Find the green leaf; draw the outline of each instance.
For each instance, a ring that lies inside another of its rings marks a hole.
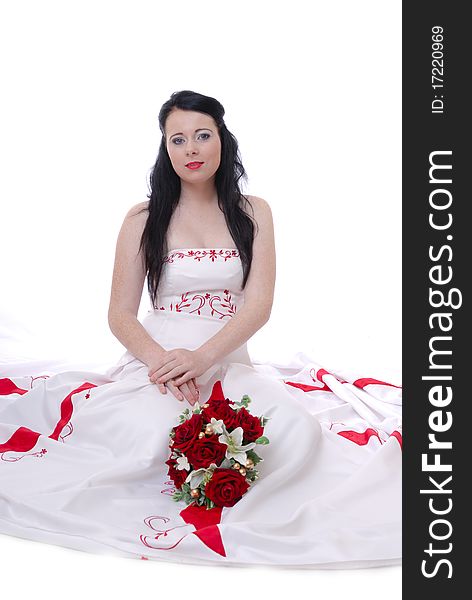
[[[255,441],[256,444],[260,444],[265,445],[269,444],[269,439],[266,437],[264,436],[258,437]]]
[[[192,413],[191,415],[190,409],[185,409],[185,411],[179,415],[180,423],[181,424],[192,417],[193,415]]]
[[[253,461],[254,465],[256,465],[262,460],[253,449],[247,451],[247,457],[251,459]]]

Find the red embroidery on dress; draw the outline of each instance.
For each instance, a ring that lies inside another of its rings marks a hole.
[[[186,537],[190,534],[192,534],[199,538],[205,545],[216,553],[225,557],[226,553],[220,531],[218,525],[221,521],[222,511],[222,507],[215,507],[209,511],[203,506],[198,506],[191,504],[179,513],[185,524],[161,529],[160,524],[154,525],[154,521],[160,521],[166,526],[171,521],[171,517],[161,516],[149,516],[144,519],[144,523],[157,534],[153,536],[145,535],[140,534],[139,539],[146,547],[157,550],[172,550]],[[161,536],[168,539],[168,544],[161,544],[160,540]]]
[[[213,296],[209,299],[209,303],[211,308],[211,317],[216,313],[220,315],[220,319],[226,316],[233,316],[236,312],[236,305],[231,303],[231,294],[228,290],[224,290],[225,295],[222,301],[219,296]],[[222,309],[226,309],[226,314],[220,311],[213,305],[217,299],[219,301]]]
[[[287,381],[283,381],[288,385],[298,388],[305,392],[318,391],[323,391],[332,392],[331,388],[327,385],[323,378],[324,375],[333,375],[324,369],[319,369],[316,373],[313,367],[310,371],[310,376],[313,382],[322,384],[321,386],[317,385],[311,385],[297,382]]]
[[[14,393],[21,394],[21,395],[27,393],[28,390],[18,387],[11,379],[7,378],[2,378],[4,379],[0,379],[0,395],[9,395]]]
[[[163,258],[163,262],[173,263],[176,258],[183,259],[181,258],[189,257],[199,261],[203,258],[208,257],[213,262],[219,258],[223,258],[226,261],[231,258],[235,258],[239,257],[239,251],[235,249],[202,249],[198,250],[186,249],[172,251]]]
[[[50,375],[42,375],[34,377],[32,376],[27,376],[31,379],[30,383],[30,387],[28,389],[20,388],[9,378],[4,378],[0,379],[0,396],[5,395],[9,395],[15,393],[21,394],[22,395],[34,387],[33,382],[40,379],[49,379]],[[26,379],[26,376],[20,376],[19,379]]]
[[[153,536],[143,535],[139,536],[140,541],[148,548],[159,550],[170,550],[176,547],[190,532],[188,524],[181,525],[167,529],[161,529],[154,526],[153,521],[161,521],[165,524],[171,520],[170,517],[160,516],[149,516],[144,519],[144,523],[154,531],[157,535]],[[166,547],[159,544],[159,538],[162,536],[167,538],[169,533],[178,529],[185,529],[188,531],[180,536],[176,535],[175,543]]]
[[[179,312],[185,312],[201,314],[202,309],[208,306],[207,311],[211,316],[219,315],[218,319],[235,316],[237,309],[236,305],[232,301],[232,296],[230,290],[223,290],[224,295],[223,298],[219,295],[209,293],[201,294],[195,294],[190,299],[189,295],[191,292],[187,291],[182,294],[179,302],[171,303],[169,307],[161,306],[157,310],[169,310]],[[190,308],[196,303],[198,304],[193,308]]]
[[[320,391],[331,391],[331,390],[325,383],[322,387],[305,384],[297,382],[285,381],[283,382],[286,383],[286,384],[299,389],[303,391],[303,392]]]
[[[320,382],[324,385],[322,387],[296,382],[285,380],[284,383],[300,389],[305,392],[318,391],[326,391],[331,392],[332,390],[330,386],[323,379],[325,375],[329,375],[335,377],[336,380],[343,384],[349,384],[349,382],[329,372],[325,369],[322,368],[315,372],[314,368],[310,370],[311,379],[316,383]],[[377,385],[382,385],[402,389],[402,386],[399,386],[375,379],[371,378],[359,378],[351,384],[358,388],[363,389],[368,385],[374,384]]]
[[[378,431],[372,428],[368,428],[363,432],[358,432],[353,430],[339,431],[338,430],[337,434],[361,446],[366,445],[369,441],[371,437],[376,437],[379,441],[381,445],[383,443],[379,435]]]
[[[168,486],[168,487],[161,490],[161,494],[172,496],[176,490],[175,485],[173,481],[169,479],[169,480],[164,482],[164,485]]]
[[[401,449],[402,449],[402,435],[399,430],[394,430],[390,435],[390,437],[392,437],[396,438],[399,444]]]
[[[9,456],[4,453],[0,456],[3,461],[8,462],[15,462],[19,460],[24,458],[26,456],[33,456],[38,458],[42,458],[47,452],[48,451],[44,448],[40,450],[42,451],[37,452],[33,452],[27,453],[22,456],[18,456],[8,457]]]
[[[39,438],[42,434],[26,427],[19,427],[10,437],[6,442],[0,444],[0,458],[5,461],[12,462],[22,457],[9,458],[4,456],[7,451],[22,453],[26,455],[43,456],[46,451],[39,453],[27,453],[34,448]],[[90,389],[96,387],[96,384],[85,382],[69,393],[60,404],[60,417],[53,431],[48,437],[57,441],[61,438],[61,441],[72,433],[73,429],[71,421],[73,410],[72,396],[83,391],[87,390],[86,398],[90,397]],[[62,431],[67,427],[68,433],[63,436]]]
[[[377,385],[383,385],[397,388],[402,389],[402,386],[399,386],[386,382],[372,378],[360,378],[353,382],[353,385],[359,388],[363,389],[368,385],[374,384]]]
[[[186,523],[190,523],[194,525],[195,529],[192,533],[198,537],[204,544],[216,553],[226,557],[226,553],[220,531],[218,525],[221,521],[223,507],[215,507],[210,510],[203,506],[198,506],[194,504],[190,504],[179,513]]]
[[[401,426],[397,426],[397,428],[390,433],[386,430],[376,429],[368,427],[363,431],[346,430],[341,428],[337,431],[332,430],[334,426],[339,426],[346,427],[346,424],[342,422],[332,421],[328,421],[320,419],[320,424],[324,427],[340,436],[361,446],[367,445],[372,437],[378,438],[381,446],[387,442],[391,438],[395,438],[402,450],[402,441]]]

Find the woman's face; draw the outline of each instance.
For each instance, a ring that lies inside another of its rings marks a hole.
[[[214,176],[220,164],[221,154],[221,142],[216,124],[212,117],[203,113],[178,109],[173,109],[168,116],[165,125],[166,146],[173,167],[178,176],[183,180],[190,183],[206,181]],[[192,163],[203,163],[197,168],[192,168]]]

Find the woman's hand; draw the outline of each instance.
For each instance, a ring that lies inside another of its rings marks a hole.
[[[161,357],[160,365],[156,368],[150,369],[149,374],[151,381],[162,384],[173,380],[173,384],[179,387],[204,373],[212,364],[208,357],[203,355],[199,349],[193,351],[181,348],[177,348],[164,353]]]
[[[183,401],[185,399],[193,406],[199,399],[199,390],[195,378],[188,379],[188,381],[181,385],[176,385],[175,380],[168,380],[167,383],[159,383],[158,386],[159,390],[162,394],[166,394],[168,389],[179,401]],[[167,353],[167,350],[160,354],[148,364],[149,369],[148,374],[149,376],[163,365],[163,359]],[[156,378],[155,376],[152,380],[150,376],[150,382],[155,383]]]
[[[180,386],[176,386],[173,380],[168,381],[167,384],[158,384],[159,389],[161,393],[166,394],[168,388],[174,396],[180,401],[182,401],[185,399],[193,406],[199,399],[199,391],[195,379],[192,379],[185,383]]]

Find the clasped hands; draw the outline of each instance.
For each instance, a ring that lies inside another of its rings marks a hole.
[[[168,388],[178,400],[183,401],[185,397],[192,407],[199,398],[199,392],[196,378],[205,372],[211,365],[211,361],[198,349],[193,351],[182,348],[177,348],[169,351],[165,350],[158,355],[149,365],[148,375],[152,383],[157,383],[160,391],[165,394]]]

